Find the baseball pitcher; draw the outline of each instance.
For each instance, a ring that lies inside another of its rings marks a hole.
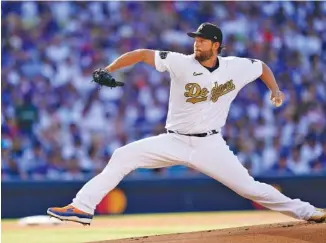
[[[202,23],[196,31],[187,34],[194,39],[194,54],[186,55],[168,51],[160,51],[141,49],[129,52],[121,56],[106,68],[95,70],[93,74],[94,81],[101,85],[112,87],[124,86],[124,84],[115,80],[111,74],[117,70],[141,62],[151,65],[160,72],[169,72],[171,80],[169,106],[166,124],[166,133],[134,142],[115,150],[109,162],[102,172],[83,186],[69,206],[49,208],[47,214],[62,220],[73,221],[85,224],[90,224],[96,207],[105,195],[117,186],[120,181],[129,173],[138,168],[154,168],[181,165],[191,167],[215,179],[240,195],[256,202],[267,208],[280,212],[298,219],[319,222],[326,221],[326,211],[315,207],[309,203],[287,197],[270,185],[256,181],[248,173],[228,146],[221,135],[221,129],[225,124],[231,103],[241,89],[247,84],[259,78],[264,82],[271,92],[271,103],[277,107],[281,105],[284,99],[284,95],[280,90],[272,72],[268,66],[262,61],[256,59],[233,57],[219,57],[222,47],[223,34],[219,27],[210,23]]]

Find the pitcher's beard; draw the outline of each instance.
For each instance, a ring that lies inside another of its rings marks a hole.
[[[195,59],[200,62],[206,61],[210,59],[213,55],[213,51],[211,49],[210,51],[202,52],[202,50],[198,56],[195,52]]]

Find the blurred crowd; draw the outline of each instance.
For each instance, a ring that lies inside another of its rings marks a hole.
[[[92,81],[91,73],[97,68],[106,66],[121,54],[139,48],[166,50],[192,54],[192,40],[184,33],[195,30],[202,22],[212,22],[220,26],[224,34],[224,56],[233,55],[261,59],[271,67],[281,88],[286,94],[285,105],[277,109],[273,108],[269,101],[269,92],[260,80],[251,83],[244,88],[233,102],[227,122],[222,132],[229,145],[252,175],[287,175],[326,174],[326,2],[111,2],[2,2],[1,70],[1,164],[2,180],[20,179],[53,179],[72,180],[89,178],[102,170],[115,149],[133,141],[165,132],[164,128],[169,94],[169,74],[161,74],[143,63],[114,73],[115,78],[126,83],[123,88],[109,89],[99,89]],[[197,174],[192,170],[178,166],[166,169],[148,170],[137,170],[129,176],[160,176]]]

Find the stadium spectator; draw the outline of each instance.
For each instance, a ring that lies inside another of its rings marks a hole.
[[[245,87],[233,102],[226,126],[222,131],[230,147],[254,176],[268,172],[291,171],[295,174],[326,173],[325,151],[326,147],[326,2],[211,2],[30,2],[7,2],[2,2],[2,89],[1,101],[2,153],[2,179],[81,179],[99,172],[115,149],[134,140],[164,132],[164,128],[169,94],[169,78],[167,74],[161,75],[146,65],[139,65],[114,74],[117,80],[127,82],[123,89],[100,89],[90,82],[92,71],[109,63],[123,53],[138,48],[147,48],[176,51],[188,54],[192,53],[192,40],[184,34],[206,20],[220,25],[224,33],[226,49],[222,54],[251,57],[263,60],[273,69],[281,89],[285,91],[286,99],[284,106],[274,110],[269,101],[269,93],[261,81],[253,82]],[[155,177],[185,173],[185,168],[176,168],[167,173],[163,170],[147,172]]]

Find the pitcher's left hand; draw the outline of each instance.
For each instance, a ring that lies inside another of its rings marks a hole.
[[[271,92],[271,97],[270,97],[272,104],[276,107],[278,107],[282,105],[284,101],[285,97],[284,93],[279,90],[278,90]]]

